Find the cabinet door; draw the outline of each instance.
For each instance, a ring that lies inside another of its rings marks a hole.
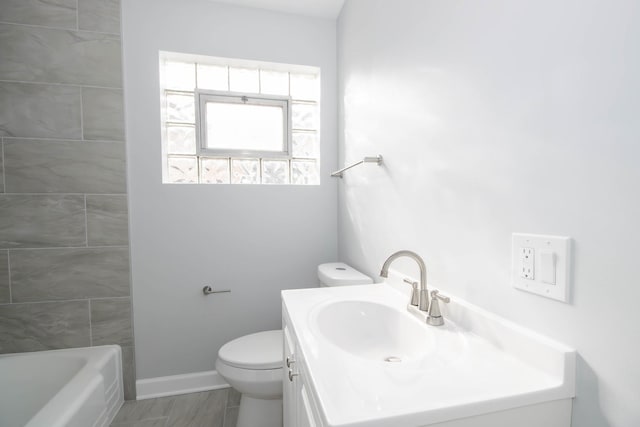
[[[284,347],[283,376],[283,419],[284,427],[298,427],[297,422],[297,391],[296,389],[298,376],[290,378],[289,373],[295,371],[295,342],[292,338],[288,326],[283,322]],[[287,366],[288,359],[290,366]]]
[[[298,423],[299,427],[316,427],[316,423],[314,417],[312,408],[307,391],[301,380],[300,383],[300,391],[298,397]]]

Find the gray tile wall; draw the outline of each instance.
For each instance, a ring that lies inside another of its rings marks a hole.
[[[76,0],[3,0],[0,10],[0,21],[36,25],[59,28],[75,28],[77,24],[77,19]]]
[[[124,121],[122,86],[119,0],[3,0],[0,17],[0,353],[22,352],[118,343],[123,348],[126,399],[135,398],[134,348],[130,288]]]
[[[72,141],[51,141],[4,138],[4,149],[5,189],[7,193],[64,193],[121,194],[126,192],[125,148],[123,143]]]

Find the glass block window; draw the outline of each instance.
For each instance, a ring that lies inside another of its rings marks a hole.
[[[285,157],[289,155],[290,147],[289,117],[290,103],[288,98],[282,97],[250,95],[235,95],[221,92],[203,91],[197,90],[196,95],[198,112],[197,117],[199,136],[198,153],[221,154],[234,153],[258,157],[267,156]]]
[[[162,52],[160,56],[163,183],[299,185],[316,185],[320,183],[319,171],[320,151],[320,73],[319,68]]]

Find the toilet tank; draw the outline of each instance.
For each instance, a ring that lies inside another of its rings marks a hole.
[[[330,286],[357,285],[366,284],[372,284],[373,280],[359,271],[344,263],[337,262],[335,263],[326,263],[318,266],[318,279],[319,277],[321,287]]]

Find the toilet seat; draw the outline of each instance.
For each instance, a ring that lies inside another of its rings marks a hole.
[[[270,370],[281,368],[283,357],[283,337],[282,330],[271,330],[247,335],[233,340],[227,343],[220,348],[218,355],[219,360],[225,364],[232,367],[250,370]]]
[[[282,330],[273,330],[247,335],[231,341],[224,345],[219,351],[216,363],[216,370],[228,383],[243,395],[255,399],[277,400],[282,398],[283,362],[283,335]]]

